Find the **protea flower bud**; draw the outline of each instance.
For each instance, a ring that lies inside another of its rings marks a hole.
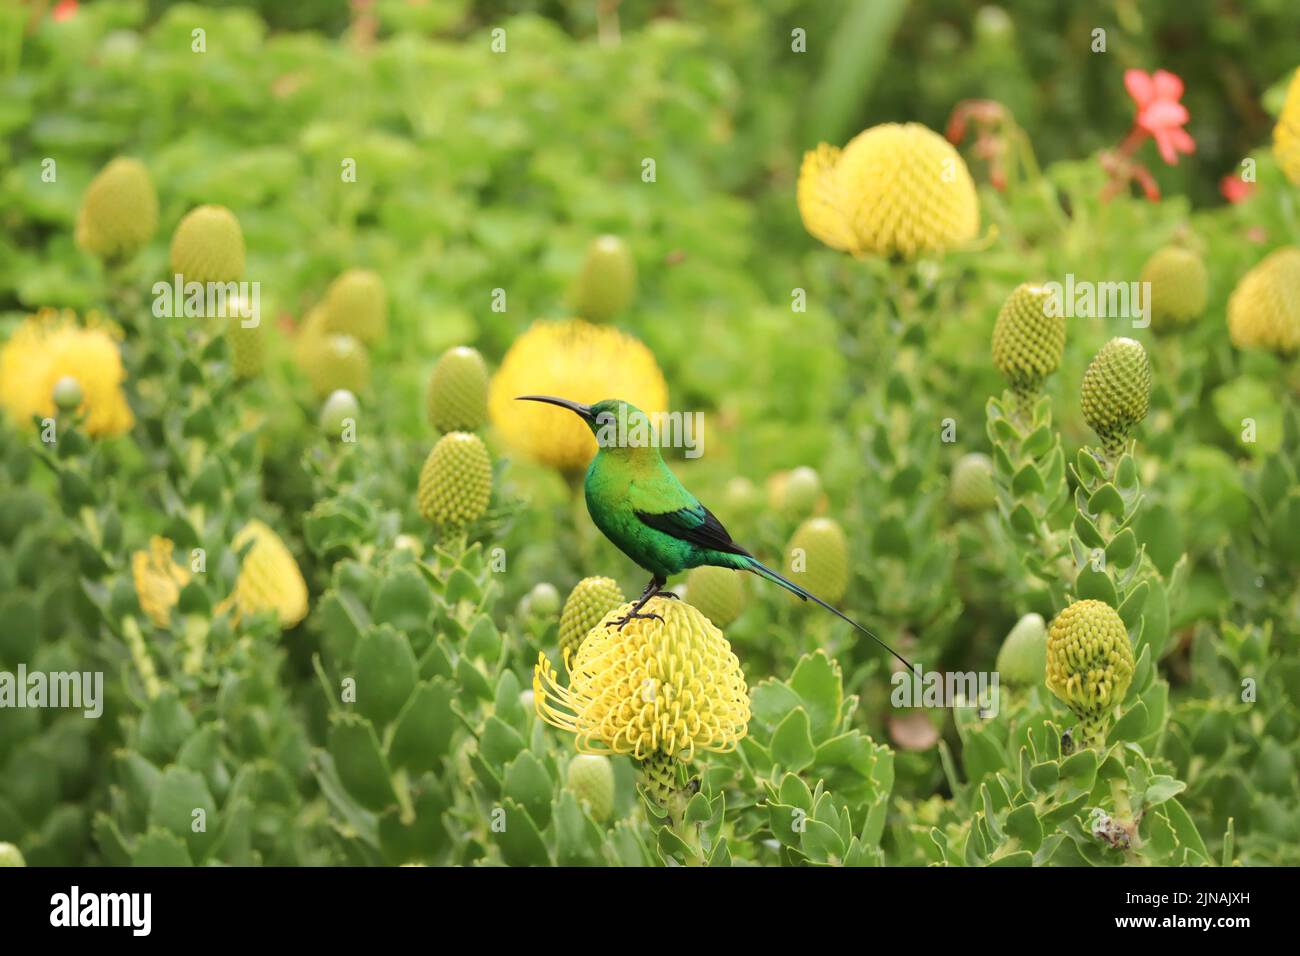
[[[592,322],[605,322],[623,310],[632,299],[636,281],[636,269],[635,262],[625,242],[617,236],[605,235],[596,238],[589,246],[579,273],[570,294],[571,302],[577,315]]]
[[[1046,663],[1046,685],[1079,718],[1080,742],[1087,746],[1100,745],[1115,709],[1122,701],[1133,676],[1135,664],[1132,646],[1123,622],[1115,610],[1103,602],[1095,600],[1082,600],[1073,603],[1063,610],[1052,624],[1047,640]]]
[[[232,599],[240,617],[264,610],[275,610],[283,629],[294,626],[306,617],[308,610],[308,594],[306,584],[294,557],[274,530],[259,520],[247,522],[232,541],[232,550],[238,552],[251,545],[244,555]]]
[[[805,521],[797,528],[786,549],[786,575],[791,581],[832,604],[840,601],[847,589],[849,576],[847,539],[839,524],[831,518],[815,517]]]
[[[614,579],[606,577],[589,577],[580,581],[570,593],[564,604],[560,620],[558,640],[562,653],[573,654],[591,629],[606,617],[609,612],[626,602],[618,583]]]
[[[1039,390],[1047,376],[1058,368],[1063,354],[1065,339],[1065,321],[1063,309],[1052,303],[1052,293],[1047,288],[1026,283],[1017,287],[1002,306],[995,323],[992,340],[992,356],[994,364],[1017,393],[1028,397]]]
[[[442,354],[432,373],[427,389],[427,412],[431,424],[441,431],[475,431],[483,425],[487,417],[488,372],[483,358],[477,350],[467,347],[455,347]]]
[[[0,867],[25,867],[26,865],[23,855],[14,844],[6,842],[0,842]]]
[[[343,273],[332,282],[323,300],[323,329],[328,332],[349,335],[370,346],[386,336],[388,306],[386,289],[381,277],[374,270],[352,269]]]
[[[57,380],[52,391],[52,395],[55,406],[62,412],[66,414],[76,410],[84,400],[84,393],[78,380],[70,375],[65,375]]]
[[[242,317],[237,314],[227,320],[226,337],[231,353],[231,366],[236,376],[240,378],[251,378],[261,374],[265,361],[265,332],[261,323],[248,327],[244,326]]]
[[[1152,382],[1152,373],[1146,351],[1141,344],[1131,338],[1117,337],[1106,343],[1095,356],[1084,373],[1081,390],[1081,407],[1084,419],[1101,440],[1107,456],[1113,460],[1122,453],[1131,431],[1146,417]]]
[[[955,507],[964,511],[982,511],[993,507],[996,503],[993,464],[987,455],[980,453],[969,453],[958,459],[953,468],[950,485],[950,499]]]
[[[1277,250],[1265,258],[1244,276],[1231,294],[1228,305],[1228,325],[1231,339],[1238,348],[1266,349],[1288,357],[1300,349],[1300,248],[1292,246]]]
[[[1028,686],[1044,681],[1047,652],[1047,633],[1044,619],[1036,613],[1030,613],[1023,616],[1007,635],[999,651],[995,666],[1002,679],[1010,684]]]
[[[1281,113],[1274,131],[1274,153],[1282,169],[1291,182],[1300,185],[1300,70],[1297,70],[1291,80]]]
[[[567,787],[586,808],[593,821],[604,822],[611,815],[614,804],[615,784],[612,764],[606,756],[594,754],[576,754],[569,763],[566,776]]]
[[[189,582],[191,575],[189,569],[175,563],[173,559],[173,541],[156,535],[150,539],[149,549],[136,551],[132,555],[132,574],[138,602],[141,609],[157,628],[164,628],[169,625],[172,608],[177,604],[181,589]]]
[[[666,759],[689,763],[697,751],[730,751],[746,735],[750,713],[748,690],[738,660],[720,631],[696,609],[681,601],[653,597],[644,610],[659,617],[630,619],[622,628],[609,626],[631,610],[632,604],[621,605],[588,633],[575,654],[568,657],[569,687],[563,687],[545,654],[539,654],[533,684],[537,716],[546,722],[575,734],[578,752],[627,754],[643,762]]]
[[[324,397],[337,390],[344,389],[359,394],[368,388],[370,377],[370,362],[368,354],[359,341],[346,334],[327,334],[301,342],[297,355],[317,396]]]
[[[738,618],[745,605],[745,594],[741,572],[725,568],[702,566],[689,571],[686,581],[686,600],[719,628],[725,628]]]
[[[1154,253],[1142,268],[1141,281],[1150,283],[1150,311],[1153,328],[1160,330],[1188,324],[1204,312],[1208,297],[1208,274],[1204,261],[1194,252],[1178,246],[1167,246]]]
[[[417,498],[419,513],[431,523],[446,528],[461,528],[477,520],[486,510],[491,495],[492,469],[490,457],[482,441],[474,433],[452,432],[443,436],[432,449],[420,472]]]
[[[561,602],[558,590],[551,583],[543,581],[536,584],[524,598],[525,609],[528,614],[538,618],[553,619],[561,609]]]
[[[239,222],[229,209],[216,205],[204,205],[191,210],[179,223],[173,235],[170,250],[170,263],[173,272],[181,275],[186,282],[232,282],[241,280],[245,267],[245,242]]]
[[[773,494],[777,499],[775,503],[780,510],[788,516],[805,517],[813,512],[822,494],[821,478],[813,468],[806,466],[799,466],[784,474],[773,486]]]
[[[347,389],[339,389],[331,393],[322,406],[319,417],[319,425],[325,435],[336,440],[341,438],[349,419],[355,424],[359,414],[359,404],[354,394]]]
[[[841,150],[825,144],[805,154],[797,187],[797,202],[805,228],[813,236],[836,250],[885,256],[897,254],[910,258],[922,252],[946,250],[972,239],[978,230],[979,212],[974,183],[960,154],[942,137],[922,125],[886,123],[863,131]]]
[[[139,161],[128,158],[118,158],[111,161],[92,181],[87,189],[77,216],[75,239],[80,247],[103,260],[122,260],[131,258],[151,239],[158,226],[158,202],[152,181],[146,169]]]

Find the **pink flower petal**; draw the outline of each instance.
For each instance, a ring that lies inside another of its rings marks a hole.
[[[1175,148],[1181,152],[1190,155],[1194,153],[1196,148],[1195,141],[1186,130],[1180,127],[1169,130],[1168,133],[1170,139]]]
[[[1161,156],[1168,165],[1175,165],[1177,162],[1177,153],[1173,142],[1167,130],[1162,130],[1155,132],[1154,137]]]
[[[1132,69],[1125,71],[1124,84],[1131,97],[1135,100],[1140,108],[1144,106],[1154,98],[1154,84],[1152,78],[1146,73],[1140,70]]]
[[[1177,75],[1165,70],[1157,70],[1153,77],[1154,94],[1158,99],[1178,101],[1184,93],[1184,82]]]

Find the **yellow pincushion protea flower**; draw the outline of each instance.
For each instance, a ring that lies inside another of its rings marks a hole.
[[[1282,111],[1274,131],[1274,153],[1287,178],[1300,186],[1300,68],[1292,77]]]
[[[150,540],[148,550],[137,550],[132,555],[132,575],[139,605],[150,620],[159,628],[168,627],[171,611],[178,601],[181,589],[189,582],[191,575],[188,569],[175,563],[173,559],[173,541],[154,534]]]
[[[922,252],[941,252],[975,238],[980,217],[974,183],[960,154],[947,140],[922,125],[887,123],[860,132],[843,150],[824,144],[805,154],[797,186],[797,204],[807,232],[832,248],[856,254],[913,257]]]
[[[93,317],[83,326],[78,324],[73,313],[44,310],[21,323],[0,351],[0,403],[19,424],[28,424],[33,416],[53,417],[55,413],[54,386],[64,378],[73,378],[81,388],[82,398],[79,408],[87,432],[94,437],[112,437],[130,430],[135,420],[122,388],[126,375],[118,346],[119,331]]]
[[[1228,324],[1231,341],[1239,348],[1264,349],[1288,356],[1300,350],[1300,248],[1292,246],[1276,250],[1260,262],[1241,279],[1231,294],[1228,305]]]
[[[251,520],[237,533],[231,547],[237,552],[251,544],[243,559],[235,590],[226,604],[233,603],[237,615],[242,616],[265,610],[275,610],[283,629],[292,627],[304,619],[308,611],[308,593],[306,583],[292,554],[274,530],[259,520]]]
[[[750,714],[748,691],[739,662],[723,635],[699,611],[684,602],[655,597],[643,611],[659,615],[662,619],[633,618],[621,629],[609,625],[630,611],[632,604],[621,605],[587,635],[574,655],[565,654],[570,686],[560,686],[557,673],[544,654],[539,654],[533,683],[535,711],[544,721],[576,735],[576,748],[583,753],[618,753],[643,761],[661,756],[689,762],[697,751],[730,751],[746,735]]]
[[[517,395],[550,394],[589,404],[618,396],[653,416],[666,410],[667,385],[651,351],[640,341],[612,327],[577,320],[537,321],[512,344],[492,381],[489,397],[489,412],[493,423],[511,448],[543,464],[564,471],[576,472],[586,467],[598,449],[594,435],[579,417],[543,404],[514,401]]]

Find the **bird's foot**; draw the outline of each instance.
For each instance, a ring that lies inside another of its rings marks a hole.
[[[680,596],[671,590],[660,590],[655,592],[654,597],[660,597],[675,600],[680,600]]]
[[[653,619],[658,620],[662,623],[664,620],[660,615],[653,613],[629,613],[623,617],[606,623],[606,627],[616,627],[620,632],[631,620],[640,619]]]

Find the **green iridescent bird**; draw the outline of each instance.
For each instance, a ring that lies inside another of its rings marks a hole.
[[[589,405],[553,396],[518,396],[518,400],[550,403],[580,416],[597,438],[598,450],[587,471],[584,486],[588,511],[595,524],[621,551],[653,576],[630,612],[616,623],[620,628],[633,618],[659,618],[640,611],[653,596],[677,597],[664,589],[670,575],[704,565],[751,572],[825,608],[868,636],[912,670],[912,665],[873,633],[821,599],[764,565],[731,537],[717,517],[681,484],[665,463],[654,440],[648,415],[629,403],[611,398]]]

